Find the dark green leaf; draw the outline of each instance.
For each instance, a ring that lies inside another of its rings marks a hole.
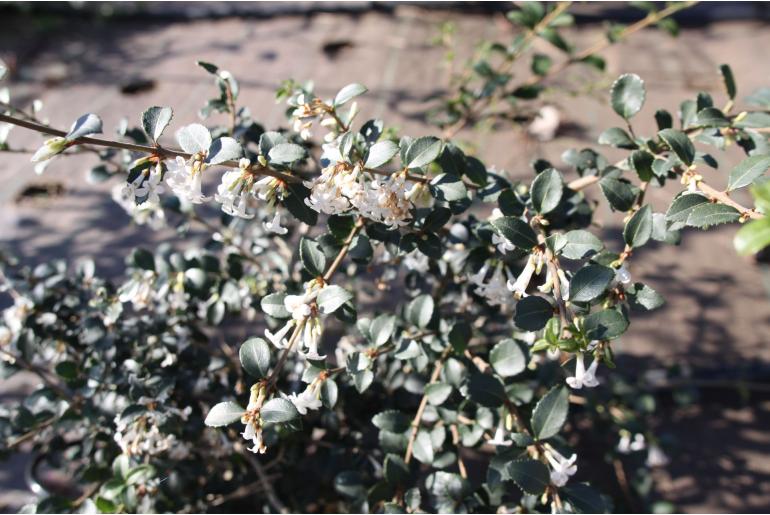
[[[541,214],[547,214],[558,206],[563,194],[563,181],[560,173],[553,168],[549,168],[538,174],[534,180],[531,187],[531,198],[536,211]]]
[[[168,107],[153,106],[144,111],[142,115],[142,125],[146,134],[153,142],[157,142],[166,128],[169,124],[173,117],[173,112],[172,108]]]
[[[637,211],[629,220],[624,227],[623,234],[624,241],[631,247],[640,247],[647,243],[651,236],[652,232],[652,211],[650,206],[646,205]]]
[[[326,268],[326,258],[321,248],[319,243],[308,238],[303,237],[300,242],[299,250],[300,252],[300,258],[305,269],[313,276],[322,276]]]
[[[513,461],[507,465],[506,469],[509,476],[518,487],[525,493],[536,496],[541,495],[550,484],[550,475],[548,469],[542,462],[531,459]]]
[[[700,204],[694,207],[690,213],[687,220],[687,225],[704,229],[716,225],[733,222],[737,221],[740,217],[740,213],[734,208],[725,204],[708,202]]]
[[[520,219],[515,217],[500,217],[491,222],[492,226],[502,235],[518,247],[524,250],[529,250],[538,244],[537,237],[533,229],[527,223]]]
[[[394,142],[390,140],[386,140],[375,143],[369,150],[368,155],[364,166],[367,168],[377,168],[387,163],[398,153],[399,149],[398,145]]]
[[[289,165],[295,162],[305,159],[307,156],[307,152],[305,148],[299,145],[292,143],[279,143],[272,147],[269,151],[267,155],[270,164],[277,165]]]
[[[608,145],[616,148],[629,149],[636,149],[637,145],[631,137],[621,128],[614,127],[607,129],[601,133],[598,139],[598,143],[602,145]]]
[[[583,327],[586,337],[590,340],[604,340],[616,338],[625,332],[628,326],[628,321],[623,314],[615,310],[610,309],[596,312],[586,316],[583,322]]]
[[[409,146],[406,152],[405,157],[406,167],[410,169],[420,168],[425,166],[437,159],[441,152],[442,148],[442,142],[437,138],[430,136],[415,139]]]
[[[568,389],[562,386],[557,386],[550,390],[537,404],[532,412],[531,423],[533,434],[538,440],[544,440],[556,435],[560,431],[566,420],[569,408],[569,393]]]
[[[695,157],[695,149],[689,138],[684,132],[674,129],[666,129],[659,131],[658,135],[674,153],[679,159],[683,163],[687,166],[691,166]]]
[[[729,65],[725,64],[721,64],[719,68],[720,72],[722,76],[726,92],[728,96],[731,100],[735,99],[737,90],[734,78],[733,73]]]
[[[553,316],[553,308],[549,302],[543,298],[538,296],[529,296],[517,301],[514,321],[515,325],[523,330],[530,331],[536,331],[542,329],[550,318]]]
[[[319,293],[316,300],[318,306],[321,312],[325,314],[329,314],[334,312],[354,297],[353,295],[342,287],[335,285],[327,285]]]
[[[273,424],[289,422],[299,417],[299,414],[292,402],[284,398],[280,398],[276,397],[266,402],[260,411],[261,418],[264,424]]]
[[[388,410],[379,413],[373,417],[372,422],[378,429],[388,431],[394,433],[402,433],[408,430],[410,426],[410,420],[402,412],[394,410]]]
[[[573,230],[559,236],[559,242],[557,246],[561,255],[568,259],[576,260],[585,258],[600,251],[603,247],[601,240],[591,233],[585,230]]]
[[[205,422],[206,425],[212,427],[218,427],[228,425],[234,422],[239,421],[245,412],[243,408],[236,403],[232,402],[220,402],[211,409],[206,417]]]
[[[501,406],[504,402],[506,398],[505,390],[503,384],[495,377],[491,375],[479,373],[473,373],[470,377],[468,385],[468,393],[471,400],[483,406],[493,408]]]
[[[579,270],[574,276],[570,282],[569,297],[572,302],[589,302],[601,296],[614,278],[615,274],[613,269],[600,265],[587,265]]]
[[[643,80],[637,75],[633,74],[623,74],[613,84],[611,88],[611,104],[616,113],[625,119],[629,119],[639,112],[644,104],[646,93]]]
[[[749,156],[736,166],[731,172],[728,179],[728,186],[727,191],[731,191],[743,187],[747,186],[763,175],[770,167],[770,155],[765,154]]]
[[[259,379],[266,377],[270,366],[270,348],[266,342],[260,338],[250,338],[240,346],[239,355],[241,364],[245,371],[254,378]]]
[[[505,339],[493,347],[489,357],[490,363],[494,370],[502,377],[511,377],[521,373],[525,370],[527,363],[527,358],[526,354],[520,345],[512,339]]]
[[[418,327],[423,328],[429,324],[432,317],[434,309],[434,301],[430,295],[425,294],[419,296],[414,299],[407,305],[405,313],[405,318],[412,324]]]

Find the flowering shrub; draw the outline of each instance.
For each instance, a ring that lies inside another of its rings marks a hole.
[[[118,141],[99,138],[103,123],[95,114],[85,114],[65,133],[39,121],[36,113],[3,103],[0,122],[52,136],[32,156],[39,172],[52,160],[91,151],[113,165],[94,168],[93,177],[119,176],[112,195],[140,227],[175,227],[181,234],[206,235],[204,244],[181,251],[166,243],[152,250],[137,248],[127,259],[126,280],[118,286],[97,276],[93,263],[46,263],[32,268],[3,255],[3,284],[13,303],[4,313],[0,335],[3,376],[24,370],[39,377],[39,388],[19,402],[7,400],[0,409],[0,440],[6,453],[32,441],[37,454],[32,476],[42,466],[64,471],[71,480],[68,491],[48,491],[33,508],[39,511],[208,511],[212,510],[441,512],[502,511],[607,512],[617,501],[586,482],[591,476],[578,449],[585,443],[585,428],[620,467],[639,471],[667,463],[667,453],[645,422],[650,409],[615,367],[613,351],[634,313],[655,310],[665,300],[633,275],[633,259],[648,243],[679,244],[683,229],[749,221],[738,233],[739,249],[751,253],[767,244],[768,185],[761,179],[770,165],[766,93],[752,97],[761,110],[734,112],[736,88],[729,66],[721,66],[727,102],[721,110],[707,93],[681,102],[677,123],[666,109],[656,110],[657,133],[639,136],[632,122],[645,103],[645,83],[635,74],[620,75],[608,92],[620,126],[604,130],[598,143],[629,151],[614,165],[592,148],[565,152],[561,169],[541,159],[533,164],[533,181],[512,181],[447,139],[399,135],[380,120],[363,121],[355,101],[367,88],[351,83],[329,99],[319,98],[309,86],[287,81],[277,94],[287,105],[292,131],[265,131],[245,108],[237,108],[238,83],[230,73],[202,61],[220,95],[208,101],[200,114],[225,113],[227,126],[181,125],[175,133],[178,151],[160,140],[174,118],[171,107],[150,107],[141,116],[141,128],[121,127]],[[583,192],[594,185],[624,221],[621,249],[590,231],[594,205]],[[748,156],[728,174],[726,190],[712,186],[717,160],[694,145],[718,152],[736,143]],[[655,212],[644,200],[648,187],[682,183],[667,212]],[[729,193],[753,185],[757,208],[742,207]],[[13,151],[5,130],[2,145]],[[215,222],[210,207],[222,210]]]

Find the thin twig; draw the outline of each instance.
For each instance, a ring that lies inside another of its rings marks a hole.
[[[420,427],[420,423],[425,409],[427,405],[428,397],[425,392],[422,397],[414,418],[411,424],[411,432],[408,441],[404,460],[406,464],[410,463],[413,453],[414,444]],[[437,382],[445,360],[449,355],[451,348],[447,348],[442,354],[436,363],[428,383],[426,387],[436,382]]]

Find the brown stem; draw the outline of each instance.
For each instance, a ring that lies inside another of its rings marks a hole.
[[[412,458],[414,445],[419,429],[421,420],[428,401],[427,394],[423,394],[415,416],[411,424],[411,430],[404,459],[405,463],[409,464]],[[430,377],[429,382],[426,386],[437,382],[445,360],[449,355],[451,349],[447,348],[442,354],[436,363],[433,371]]]
[[[188,160],[193,155],[182,151],[157,146],[156,147],[90,137],[83,137],[73,141],[74,144],[85,144],[126,150],[160,156],[162,158],[168,158],[181,157]],[[4,122],[38,132],[55,136],[65,137],[67,133],[33,121],[20,119],[0,113],[0,122]],[[296,183],[301,180],[297,177],[279,172],[260,165],[252,165],[251,170],[254,174],[271,176],[286,182]],[[239,168],[238,161],[226,161],[218,164],[227,167]]]
[[[534,86],[560,73],[571,65],[581,61],[597,53],[601,52],[616,42],[606,38],[602,38],[591,46],[572,56],[567,60],[560,63],[552,67],[544,75],[531,77],[523,84],[527,86]],[[679,11],[696,4],[698,1],[692,1],[679,4],[674,4],[660,11],[650,13],[644,18],[624,29],[618,36],[616,41],[622,40],[635,33],[670,16]]]

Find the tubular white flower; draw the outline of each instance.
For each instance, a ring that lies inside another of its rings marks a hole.
[[[493,233],[492,236],[492,244],[497,247],[497,250],[502,254],[504,254],[515,249],[515,245],[509,240],[503,236]]]
[[[598,359],[594,359],[590,366],[586,371],[584,364],[584,357],[583,353],[578,353],[576,356],[576,363],[575,376],[566,378],[566,381],[569,386],[574,389],[580,389],[584,387],[590,388],[598,386],[599,382],[595,375],[598,364]]]
[[[487,441],[488,444],[498,446],[511,446],[513,442],[509,439],[505,438],[507,431],[506,431],[503,419],[501,419],[498,425],[493,438]]]
[[[538,260],[534,253],[529,256],[529,257],[524,269],[516,280],[514,281],[509,280],[506,287],[517,296],[520,297],[527,297],[526,290],[534,273],[536,272]]]
[[[194,204],[201,204],[211,199],[202,194],[202,172],[205,167],[201,156],[196,154],[188,164],[182,157],[177,157],[175,161],[171,161],[167,162],[168,169],[166,182],[180,199],[187,201]]]
[[[293,393],[289,396],[289,400],[294,404],[298,412],[302,415],[306,415],[308,410],[317,410],[322,406],[322,402],[320,399],[320,389],[315,382],[310,384],[309,384],[303,392],[299,394]]]
[[[643,450],[646,448],[645,436],[640,433],[636,433],[632,441],[630,433],[624,431],[617,446],[618,453],[626,454]]]
[[[263,222],[263,227],[267,232],[282,235],[288,234],[288,228],[281,226],[281,218],[280,213],[276,212],[272,220],[268,222]]]
[[[577,464],[576,466],[577,455],[573,453],[568,460],[563,456],[549,444],[546,445],[545,455],[551,467],[550,479],[553,484],[558,487],[562,487],[568,482],[569,478],[577,472]]]
[[[652,444],[649,446],[648,455],[646,461],[646,465],[650,467],[662,467],[668,465],[669,459],[661,447],[656,444]]]
[[[279,330],[275,333],[273,333],[267,328],[265,328],[264,333],[265,336],[276,348],[281,349],[285,348],[287,342],[285,338],[291,328],[295,325],[294,320],[290,320]]]
[[[253,176],[249,173],[250,163],[249,159],[241,158],[239,162],[239,168],[231,170],[223,174],[221,182],[214,197],[216,201],[222,204],[222,211],[232,216],[248,219],[254,218],[254,214],[248,214],[246,210],[250,198],[254,196],[253,191]]]

